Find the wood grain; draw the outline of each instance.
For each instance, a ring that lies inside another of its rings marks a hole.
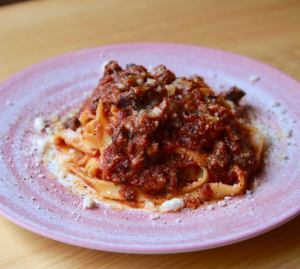
[[[106,44],[130,42],[153,41],[173,42],[195,44],[223,49],[261,60],[278,68],[295,78],[300,80],[300,0],[286,0],[220,1],[216,0],[190,1],[155,0],[151,1],[94,0],[86,1],[75,0],[71,1],[59,1],[42,0],[23,2],[0,8],[0,79],[4,79],[26,66],[55,55],[74,50]],[[300,268],[300,237],[299,233],[300,217],[279,228],[259,237],[237,244],[212,250],[185,254],[163,255],[129,255],[94,251],[71,246],[43,238],[14,225],[0,217],[0,268],[156,268]]]

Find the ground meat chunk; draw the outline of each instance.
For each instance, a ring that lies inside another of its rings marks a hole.
[[[239,166],[243,169],[247,169],[249,167],[254,167],[256,163],[256,155],[254,151],[251,146],[247,145],[249,146],[244,146],[241,151],[233,156],[233,161]]]
[[[158,65],[154,70],[154,78],[158,80],[158,82],[160,82],[164,84],[169,84],[173,82],[176,78],[175,74],[169,70],[163,65]]]
[[[104,76],[114,74],[112,73],[117,73],[121,71],[122,71],[122,69],[116,61],[110,61],[110,63],[109,61],[105,67],[104,72]]]
[[[220,141],[215,144],[215,145],[212,153],[209,155],[208,160],[208,168],[211,170],[217,170],[217,171],[226,169],[228,166],[231,160],[230,156],[228,153],[227,147],[225,143],[226,142]]]
[[[231,88],[227,91],[228,92],[223,93],[225,99],[231,101],[235,104],[238,104],[241,99],[245,96],[245,92],[237,87],[235,86]]]
[[[79,119],[78,118],[78,114],[76,114],[76,115],[66,120],[63,124],[64,128],[69,129],[76,130],[80,125]]]

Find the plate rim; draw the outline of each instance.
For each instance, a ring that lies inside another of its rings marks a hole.
[[[88,245],[83,242],[79,240],[75,240],[65,237],[60,237],[50,232],[44,231],[34,226],[18,220],[13,217],[5,212],[0,210],[0,216],[4,218],[14,224],[22,228],[35,234],[58,242],[67,244],[71,246],[74,246],[92,250],[128,254],[173,254],[195,252],[204,250],[208,250],[218,248],[225,246],[234,244],[253,238],[266,233],[275,229],[285,224],[300,215],[300,210],[293,212],[287,216],[282,217],[277,223],[260,229],[253,233],[251,231],[236,239],[230,239],[230,238],[219,243],[212,243],[201,246],[196,246],[194,245],[182,248],[181,246],[176,247],[172,246],[159,249],[159,248],[154,249],[153,247],[143,246],[142,250],[135,247],[130,248],[130,244],[126,247],[110,246],[105,245],[105,242],[101,247],[100,244]]]
[[[50,63],[62,58],[66,58],[75,54],[88,53],[86,52],[96,51],[100,49],[109,49],[129,47],[140,46],[146,46],[150,47],[154,46],[177,47],[189,47],[192,49],[202,49],[209,50],[212,52],[221,53],[230,56],[234,57],[238,57],[245,60],[271,69],[279,74],[284,75],[296,83],[300,84],[300,81],[291,75],[284,72],[279,68],[272,65],[261,60],[255,59],[243,54],[236,53],[232,51],[228,51],[220,48],[212,47],[208,47],[195,44],[186,43],[166,42],[152,42],[133,42],[115,43],[89,47],[78,49],[71,50],[69,51],[56,54],[47,58],[43,58],[33,63],[19,69],[13,72],[9,75],[0,80],[0,92],[2,87],[13,78],[19,75],[23,75],[22,73],[29,71],[39,66]]]
[[[282,218],[277,218],[267,226],[263,226],[253,232],[253,230],[243,234],[234,239],[229,237],[218,242],[211,242],[204,245],[194,243],[190,246],[168,246],[160,249],[152,246],[143,246],[143,249],[139,249],[135,246],[131,247],[130,245],[118,247],[118,245],[107,246],[106,243],[97,242],[89,245],[79,240],[75,240],[66,236],[62,237],[57,235],[53,232],[41,229],[41,226],[35,226],[28,223],[20,217],[19,219],[0,209],[0,215],[15,224],[23,228],[41,236],[68,244],[90,249],[123,253],[152,254],[182,253],[210,249],[232,244],[252,238],[272,230],[280,226],[294,218],[300,215],[300,207],[292,209],[286,214],[281,214]],[[144,47],[182,47],[196,49],[208,50],[214,53],[220,53],[225,56],[243,59],[248,62],[275,71],[282,76],[289,79],[295,83],[299,84],[298,80],[283,72],[279,69],[255,59],[252,59],[246,56],[219,49],[200,46],[189,44],[153,42],[139,42],[137,43],[126,43],[107,45],[81,49],[59,54],[30,65],[10,75],[5,79],[0,82],[0,91],[13,81],[24,75],[28,72],[32,71],[39,67],[50,64],[54,62],[78,55],[99,50],[110,50],[141,46]]]

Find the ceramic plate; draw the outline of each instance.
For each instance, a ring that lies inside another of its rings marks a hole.
[[[132,253],[160,253],[183,252],[207,249],[229,244],[255,236],[274,228],[299,214],[300,206],[300,158],[298,141],[300,141],[300,125],[296,122],[300,117],[300,87],[299,83],[281,72],[259,62],[237,55],[212,49],[191,46],[170,44],[129,44],[102,47],[75,52],[54,58],[33,66],[11,77],[0,85],[0,146],[1,150],[0,169],[0,213],[15,223],[29,230],[49,238],[74,245],[101,250]],[[211,207],[204,206],[196,210],[165,214],[158,218],[153,218],[153,214],[144,211],[130,210],[114,210],[104,205],[95,210],[83,210],[81,204],[81,198],[73,195],[48,176],[41,164],[36,162],[29,141],[34,118],[39,115],[46,116],[54,112],[63,112],[79,105],[86,96],[96,85],[101,75],[103,64],[112,59],[119,61],[121,65],[132,63],[142,64],[150,68],[159,64],[164,64],[180,76],[200,74],[217,92],[235,85],[248,92],[244,102],[250,104],[256,112],[260,126],[267,135],[269,143],[269,152],[265,169],[256,180],[259,185],[254,192]]]

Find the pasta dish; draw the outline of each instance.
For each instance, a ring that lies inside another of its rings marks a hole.
[[[155,67],[151,72],[141,65],[131,64],[122,69],[117,62],[111,61],[105,67],[103,76],[92,94],[83,104],[78,112],[62,122],[57,122],[52,142],[57,150],[59,156],[63,157],[62,169],[77,177],[96,193],[98,199],[102,201],[114,201],[133,208],[146,208],[163,212],[187,208],[196,208],[205,202],[223,199],[225,197],[243,194],[251,185],[253,174],[261,167],[264,144],[264,136],[252,125],[247,116],[247,109],[238,103],[246,93],[234,86],[226,92],[217,94],[199,76],[179,77],[162,65]]]

